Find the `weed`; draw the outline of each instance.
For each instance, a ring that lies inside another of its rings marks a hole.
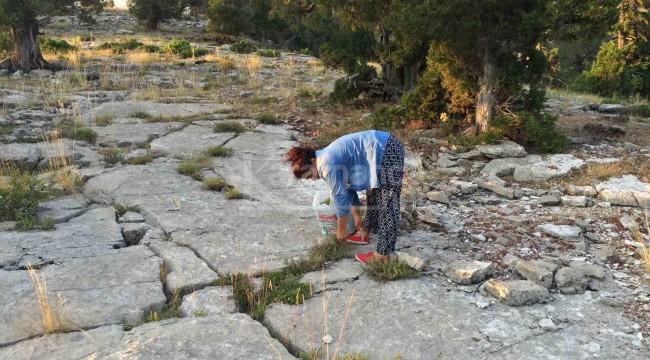
[[[97,137],[97,133],[93,130],[88,128],[80,127],[72,127],[70,128],[65,128],[59,133],[62,137],[74,140],[82,140],[92,144],[96,142]]]
[[[277,125],[282,123],[282,121],[277,118],[274,114],[268,113],[259,113],[255,118],[256,121],[261,124],[273,125]]]
[[[257,54],[262,57],[273,57],[278,58],[281,56],[281,52],[279,50],[267,49],[261,49],[257,51]]]
[[[145,111],[132,111],[129,116],[135,118],[146,120],[149,120],[154,118],[154,116],[150,114]]]
[[[110,113],[106,113],[99,115],[95,116],[94,120],[96,125],[99,126],[105,126],[112,125],[115,118],[115,114],[108,112]]]
[[[396,259],[392,259],[389,261],[384,262],[380,261],[370,261],[367,263],[366,272],[372,277],[380,281],[390,281],[407,278],[415,278],[420,276],[422,273],[412,268],[404,261]]]
[[[203,182],[202,187],[207,190],[220,191],[224,190],[230,186],[225,179],[226,178],[220,177],[209,177],[204,179],[203,178]]]
[[[128,159],[127,163],[131,165],[145,165],[151,162],[156,159],[156,156],[155,156],[151,154],[148,154],[144,155],[138,156]]]
[[[275,97],[255,97],[252,99],[252,103],[256,105],[269,105],[278,101],[279,100]]]
[[[650,118],[650,105],[648,104],[642,104],[638,105],[635,105],[626,107],[624,111],[626,115],[636,116],[644,118]]]
[[[635,226],[631,227],[630,231],[633,239],[639,244],[635,250],[640,258],[642,262],[645,269],[650,270],[650,244],[646,244],[646,241],[639,226],[635,222]],[[648,217],[647,212],[644,217],[643,226],[645,228],[646,236],[650,236],[650,224],[648,221]]]
[[[35,137],[23,137],[21,136],[16,139],[15,143],[20,143],[31,144],[38,143],[42,141],[42,139]]]
[[[189,176],[196,180],[202,180],[202,176],[199,172],[203,169],[212,167],[212,160],[207,157],[194,157],[185,159],[178,165],[177,170],[178,173],[184,175]]]
[[[227,147],[221,146],[213,146],[215,147],[210,147],[204,151],[206,156],[215,157],[227,157],[232,155],[233,151],[232,149]]]
[[[213,129],[215,133],[227,133],[227,132],[240,134],[238,133],[244,133],[247,129],[245,126],[237,122],[229,121],[225,122],[220,122],[215,125]]]
[[[239,190],[233,187],[231,187],[224,195],[225,200],[230,200],[245,199],[248,197],[247,196],[239,191]]]
[[[210,52],[206,49],[193,47],[187,40],[171,40],[165,48],[165,52],[166,51],[174,55],[180,56],[182,58],[200,57],[205,55]]]
[[[160,321],[168,319],[180,317],[180,313],[181,297],[179,291],[175,291],[172,295],[170,300],[163,310],[159,312],[153,311],[143,315],[143,317],[140,323],[142,324],[147,323]]]
[[[36,221],[34,217],[23,217],[19,219],[18,220],[16,230],[21,231],[28,231],[33,229],[36,224]]]
[[[10,176],[8,186],[0,187],[0,221],[19,221],[22,219],[33,219],[36,215],[39,203],[48,195],[43,182],[30,173],[24,172],[13,172]]]
[[[319,97],[323,94],[323,90],[321,89],[317,89],[311,86],[301,86],[297,91],[297,96],[301,98],[315,99]]]
[[[103,157],[104,162],[111,165],[114,165],[123,161],[124,159],[124,154],[130,150],[123,148],[105,148],[98,151]]]
[[[39,220],[39,225],[41,228],[41,229],[46,231],[55,229],[55,223],[54,219],[50,218],[51,217],[47,217]]]

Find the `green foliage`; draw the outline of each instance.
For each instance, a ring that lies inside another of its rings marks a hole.
[[[243,193],[241,193],[238,189],[234,187],[230,187],[224,195],[225,200],[234,200],[245,199],[248,197]]]
[[[224,178],[220,176],[216,177],[210,177],[203,179],[203,181],[202,185],[203,189],[215,191],[221,191],[230,188],[230,186],[227,182],[225,178]]]
[[[215,157],[227,157],[232,155],[233,151],[233,149],[223,146],[213,146],[215,147],[210,147],[206,149],[205,154],[206,156]]]
[[[650,118],[650,105],[648,104],[641,104],[639,105],[634,105],[626,107],[624,113],[628,115],[635,116],[637,116],[645,118]]]
[[[55,229],[55,220],[49,217],[45,217],[47,218],[39,219],[39,226],[40,226],[42,230],[46,231]]]
[[[319,97],[323,94],[323,90],[321,89],[314,88],[313,86],[302,86],[298,88],[297,92],[297,96],[301,98],[309,99],[313,100],[318,98]]]
[[[249,39],[242,39],[230,45],[230,48],[233,52],[241,54],[248,54],[257,51],[258,47],[258,43]]]
[[[391,281],[408,278],[418,278],[422,273],[412,268],[404,261],[396,259],[392,259],[389,261],[384,262],[378,261],[370,261],[368,262],[365,270],[368,275],[380,281]]]
[[[277,58],[281,57],[281,53],[279,50],[269,49],[261,49],[257,51],[257,54],[262,57],[273,57]]]
[[[545,153],[560,153],[564,151],[568,144],[568,140],[566,136],[556,130],[555,125],[557,118],[547,114],[533,114],[529,113],[522,115],[523,127],[523,131],[526,141],[534,147],[537,151]]]
[[[19,221],[22,219],[34,219],[38,209],[39,202],[46,198],[47,192],[43,182],[33,175],[25,172],[13,172],[10,176],[9,182],[7,186],[0,188],[0,221]]]
[[[255,119],[258,123],[262,124],[273,125],[277,125],[282,123],[283,122],[274,115],[275,114],[267,113],[260,113],[256,115]]]
[[[226,132],[241,133],[245,132],[247,129],[245,126],[238,122],[230,121],[226,121],[228,122],[220,122],[215,125],[213,129],[214,133],[224,133]]]
[[[94,120],[96,125],[99,126],[107,126],[112,124],[116,114],[108,112],[110,113],[106,113],[99,115],[95,116]]]
[[[70,44],[65,40],[61,39],[45,38],[39,38],[39,44],[42,52],[53,53],[65,53],[75,51],[78,49],[76,47]]]
[[[358,98],[361,93],[367,89],[367,82],[376,77],[377,76],[376,71],[372,66],[357,64],[353,71],[353,75],[336,81],[334,89],[330,94],[329,98],[332,103],[347,103]]]
[[[128,159],[127,163],[133,165],[144,165],[150,163],[156,159],[156,156],[152,154],[145,154],[147,155],[136,156],[129,159]]]
[[[188,41],[184,40],[171,40],[165,48],[166,51],[174,55],[180,56],[181,58],[185,58],[200,57],[205,55],[209,53],[209,50],[202,48],[197,48],[192,46]]]
[[[4,59],[8,57],[11,52],[12,52],[14,47],[12,38],[8,28],[0,26],[0,59]]]
[[[149,120],[154,118],[154,116],[144,111],[138,110],[140,111],[134,111],[129,114],[130,117],[146,120]]]
[[[372,113],[371,117],[373,126],[374,129],[388,131],[404,128],[407,122],[407,110],[402,106],[399,105],[395,106],[386,106],[379,109]]]
[[[97,137],[97,133],[93,130],[89,128],[79,127],[68,127],[61,130],[60,133],[62,137],[75,140],[82,140],[92,144],[96,142]]]
[[[105,50],[110,50],[116,54],[122,54],[127,52],[136,50],[151,53],[156,53],[161,51],[160,47],[153,45],[148,45],[141,42],[134,38],[130,38],[115,42],[107,42],[100,45],[98,49]]]
[[[142,23],[150,30],[156,30],[160,22],[166,20],[180,17],[184,6],[184,0],[167,0],[163,1],[155,0],[129,0],[128,3],[129,11]]]
[[[151,311],[144,314],[138,325],[170,319],[180,317],[180,307],[182,299],[179,291],[175,291],[171,296],[171,299],[160,312],[155,311]],[[161,272],[165,271],[161,268]]]
[[[212,168],[212,160],[207,157],[191,157],[181,161],[177,168],[177,172],[183,175],[189,176],[196,180],[202,180],[202,176],[200,173],[201,170],[205,168]]]
[[[125,152],[128,152],[128,149],[111,147],[109,148],[104,148],[99,150],[99,152],[103,157],[104,162],[108,164],[113,165],[123,161]]]
[[[234,35],[246,34],[253,30],[252,20],[254,15],[254,10],[252,9],[250,0],[210,0],[209,2],[207,15],[209,19],[209,27],[212,32],[221,34]]]

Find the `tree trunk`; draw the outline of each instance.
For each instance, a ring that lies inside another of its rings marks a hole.
[[[617,45],[618,49],[623,49],[625,42],[624,25],[625,21],[626,9],[626,2],[625,0],[619,4],[619,27],[617,33]]]
[[[490,122],[492,121],[495,112],[496,100],[494,92],[495,74],[495,70],[496,66],[495,61],[495,57],[493,51],[489,45],[484,45],[483,64],[483,73],[479,82],[480,88],[477,99],[476,112],[476,120],[477,130],[480,132],[484,132],[488,131]]]
[[[46,68],[49,64],[42,56],[38,42],[39,25],[36,19],[29,19],[20,24],[11,27],[11,32],[14,43],[14,51],[11,58],[11,62],[12,70],[21,70],[26,73],[32,70]]]

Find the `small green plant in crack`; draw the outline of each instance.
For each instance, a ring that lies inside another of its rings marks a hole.
[[[189,176],[196,180],[202,180],[201,170],[205,168],[212,168],[212,160],[204,155],[200,157],[195,157],[187,158],[181,161],[177,168],[177,173],[184,175]]]
[[[146,120],[149,120],[154,118],[154,116],[150,114],[145,111],[132,111],[129,116],[135,118]]]
[[[33,229],[36,224],[36,220],[34,217],[30,216],[26,216],[21,218],[17,220],[16,230],[21,231],[28,231]]]
[[[247,131],[246,127],[240,123],[232,121],[228,121],[224,122],[220,122],[215,125],[213,129],[215,133],[234,133],[238,134],[243,133]]]
[[[257,122],[261,124],[272,125],[277,125],[282,123],[283,122],[274,115],[270,113],[259,113],[255,118]]]
[[[221,146],[212,146],[214,147],[210,147],[205,150],[205,155],[212,157],[227,157],[232,155],[233,151],[233,149],[227,147]]]
[[[61,129],[60,133],[62,137],[74,140],[82,140],[92,144],[95,144],[97,137],[97,133],[93,130],[88,128],[80,127],[69,127]]]
[[[210,177],[203,179],[203,182],[202,187],[207,190],[217,191],[221,191],[226,189],[230,187],[225,178],[219,176],[217,177]]]
[[[409,278],[416,278],[421,276],[421,272],[412,268],[404,261],[397,259],[392,259],[389,261],[384,262],[378,261],[369,261],[366,265],[365,271],[373,278],[379,281],[390,281]]]

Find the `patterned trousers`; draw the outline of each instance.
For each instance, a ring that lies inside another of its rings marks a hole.
[[[364,228],[367,232],[380,235],[377,247],[377,252],[383,255],[394,254],[400,223],[400,199],[404,169],[404,148],[400,141],[391,134],[387,140],[384,155],[379,172],[380,189],[371,189],[367,194],[367,210],[364,222]]]

